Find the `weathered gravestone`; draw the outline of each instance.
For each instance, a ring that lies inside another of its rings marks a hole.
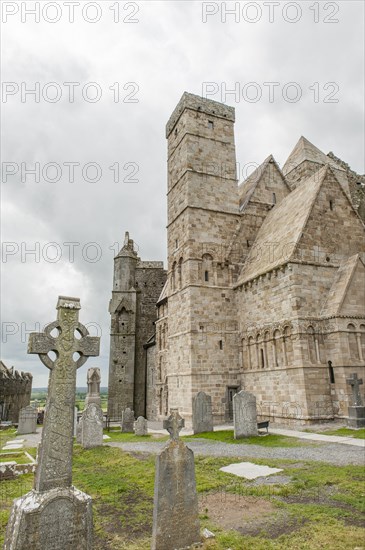
[[[101,407],[96,403],[89,403],[84,410],[80,421],[81,427],[81,443],[84,448],[94,448],[92,447],[102,446],[103,442],[103,413]]]
[[[81,444],[82,440],[82,424],[81,419],[80,417],[78,424],[77,422],[76,431],[76,443]]]
[[[87,395],[85,401],[85,407],[89,403],[95,403],[101,407],[100,387],[101,381],[100,368],[89,368],[87,374],[87,382],[88,390]]]
[[[101,446],[103,443],[103,412],[100,405],[101,404],[100,393],[100,382],[101,380],[99,368],[92,369],[88,369],[87,377],[88,391],[85,401],[85,408],[79,421],[76,431],[76,439],[77,443],[81,443],[84,448],[91,448]]]
[[[134,411],[129,408],[127,408],[122,412],[121,431],[124,433],[133,433],[134,431],[134,422],[135,420],[134,415]]]
[[[73,433],[74,437],[78,436],[77,435],[78,416],[78,410],[76,406],[74,409],[74,416]]]
[[[236,439],[258,435],[257,418],[256,397],[252,394],[243,390],[233,396],[233,406],[234,428],[234,438]]]
[[[168,444],[156,459],[155,487],[154,492],[153,531],[151,550],[176,550],[186,548],[201,542],[195,475],[194,454],[179,438],[179,433],[185,423],[178,413],[178,409],[171,409],[169,418],[164,421],[164,427],[170,434],[170,440]]]
[[[194,434],[205,432],[209,432],[213,431],[212,399],[209,395],[201,391],[193,398],[193,415],[192,419],[193,423],[193,430]]]
[[[90,337],[86,328],[78,321],[80,302],[78,298],[59,297],[57,306],[58,320],[46,326],[44,333],[32,333],[29,338],[28,353],[38,354],[41,360],[50,370],[47,405],[35,479],[34,489],[24,496],[14,501],[7,529],[4,550],[92,550],[92,504],[91,497],[77,490],[72,484],[72,455],[76,376],[77,369],[83,365],[89,356],[98,356],[100,339],[96,337]],[[51,350],[57,355],[54,361],[47,355]],[[79,334],[80,338],[75,338],[75,331]],[[78,358],[74,360],[74,354],[79,354]]]
[[[27,434],[36,433],[37,421],[38,413],[36,408],[32,406],[28,406],[21,409],[19,415],[19,419],[17,433],[19,435]]]
[[[349,427],[356,428],[360,428],[365,427],[365,407],[363,403],[360,391],[360,387],[363,383],[363,380],[358,378],[357,374],[353,373],[350,378],[346,380],[347,384],[352,387],[352,405],[348,407],[349,415],[347,423]]]
[[[134,423],[134,432],[136,436],[144,436],[148,435],[148,426],[147,421],[144,417],[140,416]]]

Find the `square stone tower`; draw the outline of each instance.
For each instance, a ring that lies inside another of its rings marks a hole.
[[[114,276],[112,296],[109,307],[111,318],[110,349],[108,394],[108,414],[111,419],[120,419],[123,410],[128,407],[135,411],[136,416],[146,416],[146,351],[143,346],[155,331],[154,323],[156,319],[156,302],[166,279],[166,274],[162,262],[150,261],[143,261],[138,257],[133,240],[129,238],[128,232],[126,232],[124,244],[120,251],[114,259]]]
[[[230,389],[239,387],[237,332],[236,315],[232,285],[236,267],[229,261],[229,249],[239,222],[239,203],[236,174],[236,160],[234,138],[234,108],[190,94],[184,93],[167,124],[166,131],[168,142],[168,282],[165,293],[168,299],[168,338],[159,338],[159,323],[157,323],[157,342],[163,341],[168,350],[167,359],[162,370],[157,369],[161,390],[161,396],[166,406],[160,408],[160,413],[164,415],[166,407],[177,407],[189,423],[191,417],[193,396],[202,389],[212,396],[213,412],[216,421],[223,421],[227,415],[227,400]],[[168,390],[168,397],[163,390],[163,382]],[[156,355],[163,352],[160,347]]]

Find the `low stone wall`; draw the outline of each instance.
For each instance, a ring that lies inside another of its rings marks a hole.
[[[28,464],[0,464],[0,481],[8,479],[12,479],[17,476],[23,474],[35,473],[36,467],[36,463],[32,463]]]

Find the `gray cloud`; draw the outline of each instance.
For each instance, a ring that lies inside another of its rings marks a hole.
[[[3,335],[2,356],[5,363],[34,373],[34,386],[46,385],[48,373],[35,357],[26,354],[26,331],[53,320],[56,314],[55,305],[59,294],[81,296],[81,322],[99,324],[102,334],[101,356],[88,362],[79,375],[79,383],[84,384],[87,365],[102,367],[103,385],[107,383],[109,332],[108,304],[111,293],[114,243],[121,243],[126,229],[134,238],[144,259],[166,259],[166,161],[165,124],[184,90],[201,94],[204,82],[217,82],[219,93],[212,98],[221,100],[222,82],[231,90],[237,82],[241,91],[248,82],[260,83],[263,96],[256,104],[227,95],[226,102],[236,107],[236,135],[237,159],[242,167],[252,162],[259,163],[272,152],[281,166],[302,133],[325,152],[332,150],[359,172],[363,172],[363,56],[363,3],[350,1],[329,3],[339,7],[338,23],[323,23],[324,14],[321,2],[320,22],[315,25],[308,2],[299,2],[303,16],[297,23],[286,23],[281,14],[283,1],[273,24],[264,15],[258,23],[235,22],[231,16],[223,24],[219,14],[202,23],[202,2],[139,2],[138,24],[112,23],[111,2],[102,2],[103,18],[99,23],[89,24],[76,17],[75,23],[22,22],[14,15],[3,27],[3,80],[31,86],[38,81],[42,87],[49,82],[57,82],[66,94],[65,82],[79,82],[73,104],[62,98],[58,103],[34,102],[30,96],[23,104],[17,94],[2,104],[3,139],[2,160],[8,162],[35,164],[78,162],[74,183],[69,182],[66,168],[58,182],[35,182],[31,175],[22,183],[19,173],[2,183],[2,239],[19,245],[19,253],[2,262],[2,322],[17,333]],[[89,103],[80,97],[80,89],[89,82],[99,83],[103,95],[98,103]],[[125,99],[134,88],[123,89],[124,83],[138,84],[137,103],[114,102],[111,85],[120,82],[120,97]],[[122,180],[130,173],[126,163],[138,164],[137,184],[127,180],[115,184],[110,167],[119,162]],[[290,82],[297,82],[304,92],[301,101],[293,104],[282,98],[283,87]],[[90,162],[99,163],[103,174],[98,182],[92,183],[82,179],[81,167]],[[63,252],[57,264],[44,260],[42,253],[49,242],[57,242]],[[103,254],[94,264],[80,253],[87,243],[96,243]],[[323,88],[329,81],[338,84],[337,103],[324,103],[328,91]],[[264,82],[279,82],[274,102],[270,103]],[[69,258],[66,242],[79,242],[73,263]],[[23,250],[33,248],[38,242],[41,252],[39,262]],[[311,86],[318,81],[319,101],[315,102]]]

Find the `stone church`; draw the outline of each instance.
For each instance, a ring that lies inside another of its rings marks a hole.
[[[302,424],[346,417],[351,391],[345,379],[355,372],[364,379],[365,353],[365,260],[364,201],[365,177],[358,175],[331,153],[325,154],[301,136],[282,169],[271,155],[243,183],[237,182],[234,134],[235,108],[185,92],[166,125],[168,148],[167,228],[168,246],[167,275],[160,262],[141,262],[128,235],[123,248],[115,259],[113,295],[110,306],[111,334],[109,389],[110,407],[118,410],[128,406],[152,420],[164,418],[170,407],[178,407],[182,416],[191,421],[193,395],[202,390],[211,395],[215,424],[224,423],[232,419],[232,397],[240,388],[255,393],[259,414],[279,424]]]
[[[20,373],[12,367],[7,369],[6,365],[0,360],[0,421],[10,421],[14,423],[18,423],[20,409],[25,407],[30,404],[32,385],[32,374],[28,372],[26,373],[22,372]]]

